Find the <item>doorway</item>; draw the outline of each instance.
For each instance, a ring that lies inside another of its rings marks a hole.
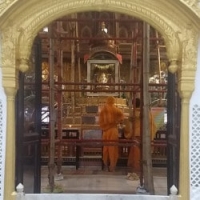
[[[36,100],[38,100],[37,108],[32,107],[38,114],[36,120],[41,119],[35,124],[38,128],[39,137],[37,141],[40,145],[39,152],[35,154],[42,164],[47,165],[52,154],[57,163],[59,175],[62,165],[72,164],[77,168],[81,167],[81,164],[88,162],[88,166],[92,163],[101,166],[101,148],[82,148],[76,149],[72,146],[63,145],[59,145],[53,142],[52,147],[57,151],[49,152],[49,139],[52,138],[61,140],[70,139],[101,139],[101,132],[96,123],[99,106],[105,102],[105,96],[110,95],[115,95],[118,106],[122,108],[126,114],[130,114],[130,109],[132,109],[132,100],[134,96],[140,97],[141,91],[141,79],[143,62],[142,59],[144,49],[142,47],[142,26],[143,22],[135,18],[121,14],[109,12],[87,12],[67,16],[57,20],[42,30],[38,35],[40,39],[39,45],[41,49],[39,56],[34,62],[40,62],[38,72],[27,72],[25,76],[31,78],[41,77],[41,80],[35,81],[38,85],[37,89],[31,88]],[[157,30],[151,27],[149,34],[150,36],[150,71],[149,75],[150,93],[149,91],[151,109],[155,116],[155,120],[159,132],[153,138],[152,144],[155,145],[153,154],[153,165],[167,166],[167,156],[166,149],[161,146],[167,144],[166,129],[166,104],[167,82],[168,74],[167,69],[168,61],[166,57],[164,40]],[[118,166],[126,167],[128,152],[128,147],[121,147],[121,159]],[[104,74],[105,83],[101,78]],[[28,86],[27,82],[24,82],[24,86]],[[91,23],[91,19],[94,21],[97,23]],[[101,27],[103,21],[105,26]],[[98,34],[101,33],[103,28],[103,35]],[[87,156],[93,157],[90,160]],[[32,127],[34,131],[37,127]],[[36,168],[41,165],[36,164]],[[29,125],[28,133],[31,128]],[[37,175],[38,181],[40,176]],[[36,172],[39,173],[40,169]]]

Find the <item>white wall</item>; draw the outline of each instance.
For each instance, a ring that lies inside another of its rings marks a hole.
[[[199,36],[198,49],[198,53],[197,68],[195,84],[195,89],[192,96],[190,103],[190,116],[189,121],[190,125],[189,125],[190,145],[190,175],[191,195],[191,200],[199,200],[200,198],[200,38]]]
[[[4,188],[4,180],[5,162],[5,153],[6,135],[6,98],[3,87],[2,86],[2,72],[1,68],[2,64],[1,59],[0,61],[0,200],[3,200]],[[1,58],[1,40],[0,42],[0,58]]]

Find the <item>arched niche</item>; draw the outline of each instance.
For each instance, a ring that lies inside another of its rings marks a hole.
[[[176,14],[169,9],[168,10],[169,13],[166,13],[165,4],[152,1],[147,4],[143,2],[134,1],[136,2],[129,1],[125,2],[117,1],[92,1],[94,0],[86,1],[66,1],[68,2],[62,0],[54,2],[50,2],[45,0],[37,4],[25,3],[20,6],[20,10],[25,6],[27,7],[23,11],[23,15],[13,12],[11,14],[11,9],[4,14],[3,19],[8,15],[11,20],[2,24],[3,29],[8,36],[14,34],[14,36],[17,41],[16,46],[17,54],[17,58],[19,61],[19,69],[22,71],[26,71],[28,67],[27,66],[27,60],[29,57],[33,41],[39,30],[54,20],[67,14],[92,10],[102,11],[104,10],[109,11],[113,11],[130,15],[141,19],[145,21],[158,30],[163,36],[167,45],[169,54],[169,60],[176,60],[180,58],[180,39],[177,33],[181,31],[182,25],[188,21],[184,20],[185,16],[179,12],[181,16],[180,18],[177,18],[177,12]],[[173,53],[170,47],[173,44]],[[17,7],[17,4],[12,7]],[[8,29],[9,26],[12,29]],[[27,9],[29,7],[32,9]],[[167,5],[170,7],[170,4]],[[6,56],[3,58],[6,59]]]
[[[134,0],[127,0],[126,2],[119,0],[59,0],[55,1],[43,0],[34,0],[32,1],[6,1],[1,5],[2,12],[0,18],[0,25],[2,37],[2,49],[1,53],[2,61],[2,65],[3,85],[8,98],[7,103],[7,117],[9,120],[9,125],[6,132],[9,139],[6,142],[6,156],[10,159],[6,159],[5,186],[5,200],[15,199],[11,194],[15,190],[14,185],[15,175],[14,177],[15,165],[15,149],[14,145],[15,141],[14,132],[15,123],[14,114],[14,98],[18,83],[18,70],[25,72],[28,68],[28,62],[33,42],[35,37],[40,30],[54,20],[68,14],[87,11],[109,11],[122,13],[133,16],[145,21],[158,30],[163,36],[165,40],[167,48],[169,60],[171,64],[169,69],[172,73],[178,71],[179,75],[179,88],[181,96],[183,100],[181,122],[185,126],[181,125],[181,150],[183,150],[181,157],[182,165],[180,169],[181,178],[180,183],[180,192],[182,199],[189,200],[189,173],[188,169],[189,165],[189,152],[187,132],[185,129],[188,125],[187,119],[188,115],[188,102],[194,87],[194,83],[196,66],[197,37],[199,28],[198,21],[198,17],[192,13],[186,5],[186,0],[185,4],[178,1],[171,0],[165,1],[150,0],[146,1]],[[185,122],[183,115],[187,116]]]

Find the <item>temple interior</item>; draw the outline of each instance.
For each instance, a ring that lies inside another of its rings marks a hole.
[[[134,101],[137,97],[148,103],[148,106],[154,118],[157,130],[151,141],[152,148],[151,150],[153,167],[157,167],[165,169],[167,165],[166,144],[166,126],[167,114],[166,109],[167,103],[167,80],[168,76],[167,69],[168,63],[165,46],[164,39],[160,33],[155,29],[139,19],[118,13],[92,11],[94,12],[75,13],[61,18],[42,28],[35,39],[30,60],[31,68],[25,74],[21,75],[22,84],[24,85],[22,93],[24,98],[23,107],[24,108],[23,131],[25,137],[24,142],[24,166],[34,165],[37,168],[43,166],[49,166],[49,174],[51,177],[52,169],[49,163],[56,163],[57,174],[61,174],[65,166],[74,166],[76,170],[94,167],[96,169],[103,170],[102,161],[102,131],[99,126],[98,121],[99,112],[104,104],[107,97],[111,96],[115,97],[115,105],[122,110],[126,118],[133,114],[135,109]],[[120,156],[117,165],[117,169],[128,171],[127,166],[127,161],[130,145],[123,135],[123,127],[119,127],[119,150]],[[37,147],[39,151],[35,151],[35,146],[29,143],[30,136],[40,142]],[[142,171],[135,171],[140,179]],[[36,152],[39,156],[39,160],[34,160]],[[142,137],[137,141],[141,143]],[[145,90],[145,83],[148,89],[149,90]]]

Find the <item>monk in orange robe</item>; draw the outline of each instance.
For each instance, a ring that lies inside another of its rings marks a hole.
[[[124,137],[127,139],[135,139],[141,142],[140,139],[141,129],[141,125],[140,120],[141,122],[140,111],[140,99],[136,99],[136,108],[133,114],[134,116],[129,118],[129,119],[124,120],[124,126],[125,124],[124,133]],[[136,172],[140,172],[141,165],[140,164],[141,160],[140,159],[140,147],[138,146],[131,146],[130,150],[129,151],[127,166],[131,168],[132,172],[134,171]],[[149,111],[149,122],[151,138],[153,139],[155,135],[156,131],[156,127],[151,113]]]
[[[115,98],[113,97],[108,97],[104,106],[101,110],[99,116],[99,124],[101,128],[103,131],[103,135],[102,139],[105,140],[118,140],[118,129],[117,125],[123,121],[124,117],[124,115],[122,111],[114,105],[115,101]],[[109,146],[105,145],[103,148],[103,162],[105,167],[108,167],[109,172],[110,171],[114,171],[118,160],[119,152],[118,146]]]

